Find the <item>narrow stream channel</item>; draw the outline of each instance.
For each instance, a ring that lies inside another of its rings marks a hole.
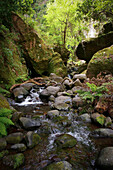
[[[65,118],[61,121],[57,121],[50,119],[47,118],[47,113],[50,109],[50,107],[48,103],[43,103],[39,97],[39,93],[42,89],[37,90],[35,89],[31,89],[29,97],[28,95],[24,101],[20,103],[15,103],[13,100],[12,106],[17,110],[24,113],[26,117],[38,119],[40,119],[41,123],[41,127],[34,131],[37,133],[41,136],[41,142],[36,146],[32,149],[28,149],[24,152],[25,158],[25,164],[18,170],[39,170],[46,169],[46,166],[50,164],[51,163],[58,161],[63,161],[65,160],[72,164],[73,168],[73,170],[97,170],[95,166],[94,167],[95,161],[95,160],[100,149],[108,145],[109,146],[113,141],[109,140],[99,139],[91,139],[89,136],[90,132],[96,128],[98,128],[90,123],[86,123],[79,121],[76,120],[77,114],[74,110],[66,111],[62,111],[61,110],[60,115]],[[61,135],[62,134],[69,134],[77,139],[77,145],[71,148],[58,148],[56,144],[55,145],[55,140],[57,136]]]

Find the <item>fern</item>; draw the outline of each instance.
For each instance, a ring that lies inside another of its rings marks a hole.
[[[12,110],[4,108],[2,109],[0,109],[0,137],[3,136],[7,135],[7,127],[10,125],[14,125],[14,124],[11,119],[10,121],[11,116],[12,118]]]
[[[90,89],[90,91],[81,91],[83,90],[76,91],[79,93],[80,97],[82,97],[83,100],[87,100],[89,103],[90,101],[93,102],[97,97],[101,97],[103,94],[103,92],[107,92],[109,90],[104,86],[103,85],[99,87],[92,83],[91,84],[88,82],[86,83],[87,85]]]
[[[4,123],[0,122],[0,135],[4,135],[3,136],[7,135],[6,126],[5,127]]]
[[[8,125],[14,125],[14,124],[11,120],[6,117],[0,117],[0,122],[5,124]]]
[[[12,116],[12,112],[14,111],[11,110],[6,108],[2,108],[1,110],[0,108],[0,117],[4,116],[8,117]]]

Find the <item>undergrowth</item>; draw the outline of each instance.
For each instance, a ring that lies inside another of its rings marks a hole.
[[[1,109],[0,110],[0,137],[8,135],[7,134],[7,129],[10,125],[14,125],[14,124],[11,119],[12,115],[12,110],[4,108],[3,108]]]

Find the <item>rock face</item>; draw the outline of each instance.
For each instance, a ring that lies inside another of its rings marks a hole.
[[[18,38],[14,36],[16,35],[10,32],[6,27],[2,25],[0,28],[0,57],[0,81],[3,81],[1,82],[8,85],[12,85],[15,84],[15,80],[19,80],[17,79],[24,75],[26,79],[27,75],[27,69],[25,64],[22,62],[25,62],[21,60],[24,60],[19,56],[21,56],[21,52],[18,47],[14,40]]]
[[[32,72],[32,76],[44,75],[48,75],[52,72],[56,72],[56,74],[60,74],[63,73],[62,71],[66,70],[65,66],[64,65],[63,61],[60,56],[61,55],[53,55],[53,51],[49,49],[39,37],[35,30],[34,30],[25,23],[18,15],[13,13],[12,16],[13,20],[13,24],[16,31],[17,32],[19,33],[19,37],[22,47],[22,48],[24,52],[24,56],[28,69]],[[58,69],[61,69],[61,70],[58,71]],[[59,67],[60,65],[60,68]]]
[[[100,72],[107,72],[105,71],[109,72],[108,71],[113,74],[113,46],[110,47],[105,49],[104,49],[96,53],[92,58],[88,65],[86,74],[88,78],[96,77]]]
[[[102,149],[96,162],[96,165],[100,168],[104,170],[113,169],[113,147],[107,147],[103,149]]]
[[[94,54],[98,51],[110,46],[113,44],[113,31],[110,32],[106,34],[104,34],[96,38],[94,38],[88,41],[81,42],[78,46],[76,52],[76,54],[79,59],[83,59],[84,60],[88,63],[91,59]]]

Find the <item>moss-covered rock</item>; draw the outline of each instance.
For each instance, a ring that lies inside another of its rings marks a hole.
[[[10,108],[10,106],[6,98],[1,94],[0,95],[0,109],[3,108],[11,109]]]
[[[23,154],[21,153],[17,153],[19,154],[5,156],[3,159],[3,164],[7,165],[5,166],[13,167],[15,169],[22,165],[23,164],[25,159]]]
[[[100,36],[96,38],[92,38],[88,41],[84,41],[79,44],[76,50],[76,54],[79,59],[83,59],[84,60],[88,63],[91,59],[94,54],[98,51],[110,46],[113,44],[113,31],[109,32],[107,34],[103,34]]]
[[[91,60],[88,65],[87,71],[86,73],[87,77],[92,78],[92,77],[96,77],[100,72],[109,72],[113,74],[113,46],[112,46],[108,48],[106,48],[96,53]]]
[[[26,134],[26,138],[27,146],[30,148],[32,148],[38,144],[41,140],[40,136],[37,134],[31,131],[30,131]]]
[[[61,162],[57,162],[50,164],[48,167],[47,165],[47,170],[72,170],[72,165],[66,161],[59,161]]]
[[[64,135],[60,135],[56,138],[55,143],[56,143],[58,147],[63,148],[68,148],[69,147],[70,148],[76,145],[77,144],[77,140],[72,136],[68,134],[62,134]]]
[[[7,84],[7,88],[14,84],[17,79],[22,76],[25,75],[26,78],[27,74],[27,71],[26,66],[22,64],[20,57],[21,56],[21,52],[19,47],[15,42],[14,40],[17,38],[14,33],[10,33],[10,32],[6,27],[2,25],[0,28],[0,47],[1,45],[0,52],[0,84]]]
[[[49,64],[49,71],[50,73],[54,73],[58,76],[62,76],[62,77],[66,76],[67,72],[66,67],[64,64],[63,60],[61,59],[61,55],[59,53],[55,52],[52,56],[52,58]]]
[[[4,151],[0,152],[0,160],[6,155],[8,155],[9,151],[7,150],[2,150]]]
[[[12,15],[13,19],[13,23],[15,30],[19,33],[20,37],[21,44],[24,52],[24,57],[26,61],[27,66],[32,73],[32,76],[43,75],[48,75],[52,72],[53,72],[59,75],[59,74],[62,75],[62,74],[64,75],[66,69],[64,65],[63,61],[60,55],[55,58],[54,54],[52,57],[53,51],[49,48],[44,43],[39,37],[39,36],[35,30],[34,30],[25,23],[17,14],[14,14]],[[63,70],[63,74],[62,72]]]

